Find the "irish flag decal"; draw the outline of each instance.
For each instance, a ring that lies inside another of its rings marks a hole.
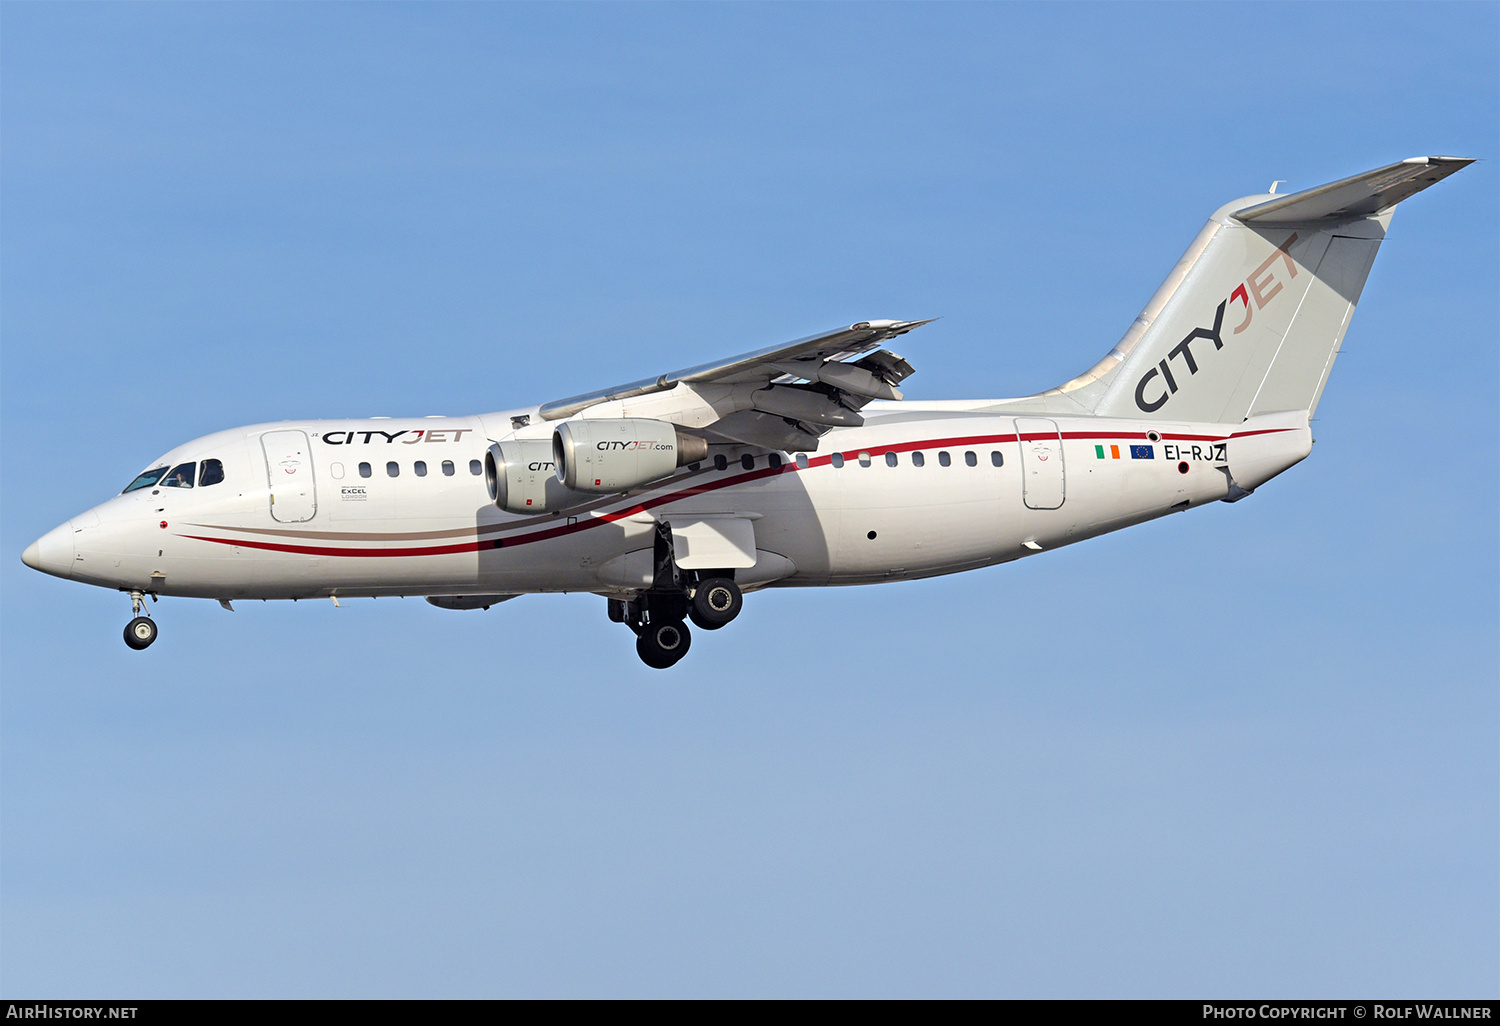
[[[1122,459],[1119,445],[1111,445],[1095,444],[1096,459]]]

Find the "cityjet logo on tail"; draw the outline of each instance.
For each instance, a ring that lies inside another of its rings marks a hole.
[[[1212,340],[1215,353],[1224,347],[1221,332],[1227,305],[1236,301],[1244,306],[1244,319],[1231,333],[1236,335],[1245,331],[1250,325],[1256,310],[1261,310],[1283,290],[1283,282],[1277,279],[1273,267],[1278,259],[1284,262],[1288,279],[1296,278],[1298,270],[1288,251],[1298,237],[1294,232],[1243,282],[1232,291],[1228,298],[1218,304],[1211,328],[1195,328],[1156,365],[1147,371],[1139,380],[1134,395],[1136,404],[1144,413],[1152,413],[1164,406],[1172,395],[1180,390],[1170,362],[1179,356],[1190,377],[1199,373],[1199,366],[1191,349],[1191,342],[1201,339]],[[1146,397],[1158,375],[1162,380],[1156,387],[1161,390],[1153,400]]]

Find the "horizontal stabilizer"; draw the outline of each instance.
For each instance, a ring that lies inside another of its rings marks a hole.
[[[1238,221],[1262,225],[1298,224],[1329,219],[1343,221],[1370,215],[1399,203],[1472,163],[1472,159],[1447,156],[1426,156],[1413,158],[1338,181],[1250,206],[1231,215]]]

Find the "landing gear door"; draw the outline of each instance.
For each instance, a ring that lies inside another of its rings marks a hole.
[[[285,523],[304,522],[313,518],[317,509],[313,464],[311,459],[308,435],[300,430],[280,430],[265,433],[262,437],[262,445],[266,460],[270,494],[270,508],[273,519]]]
[[[753,524],[750,519],[731,516],[665,514],[663,518],[669,520],[672,534],[675,561],[679,568],[689,570],[712,569],[745,569],[757,565],[757,553]]]
[[[1021,455],[1024,503],[1028,508],[1042,510],[1059,508],[1065,500],[1065,479],[1062,442],[1057,424],[1053,420],[1017,418],[1015,422]]]

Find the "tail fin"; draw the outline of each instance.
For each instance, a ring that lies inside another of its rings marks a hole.
[[[1236,423],[1265,412],[1314,411],[1396,204],[1473,162],[1469,159],[1435,156],[1415,158],[1296,194],[1249,197],[1227,205],[1216,212],[1120,342],[1089,372],[1044,395],[1064,394],[1098,415],[1224,423]]]

